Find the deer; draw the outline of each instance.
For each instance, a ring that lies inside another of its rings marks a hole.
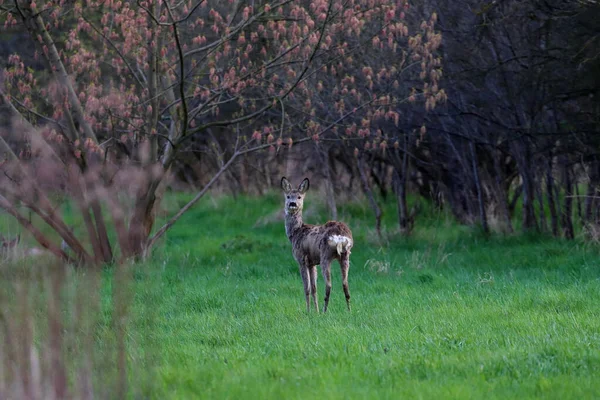
[[[20,235],[17,235],[14,239],[9,239],[0,234],[0,258],[11,258],[15,253],[18,245],[20,241]]]
[[[33,257],[50,254],[48,252],[37,247],[19,249],[19,245],[21,237],[18,235],[11,239],[9,239],[0,234],[0,258],[10,259],[14,259],[25,256],[26,257]]]
[[[292,246],[292,254],[298,264],[304,287],[307,312],[310,312],[311,296],[317,314],[319,310],[317,298],[317,265],[320,265],[325,285],[325,293],[323,313],[327,311],[332,286],[330,269],[333,260],[338,260],[341,268],[342,284],[346,300],[348,311],[351,311],[348,277],[351,249],[353,245],[353,239],[351,230],[344,222],[330,221],[322,225],[312,225],[304,223],[302,217],[303,204],[305,195],[309,188],[309,181],[306,177],[295,190],[287,178],[283,177],[281,181],[281,187],[284,193],[285,203],[284,209],[285,215],[285,228],[286,234]]]

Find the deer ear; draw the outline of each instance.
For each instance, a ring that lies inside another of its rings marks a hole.
[[[292,189],[291,185],[287,178],[286,177],[282,177],[281,183],[281,187],[282,189],[285,193],[289,193]]]
[[[2,242],[2,247],[7,248],[12,248],[18,245],[18,244],[20,240],[20,235],[19,235],[11,240],[6,240],[5,238]]]
[[[301,183],[299,186],[298,191],[303,194],[309,189],[309,182],[308,178],[305,178]]]

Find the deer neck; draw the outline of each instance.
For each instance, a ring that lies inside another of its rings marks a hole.
[[[302,212],[301,210],[295,213],[286,213],[285,218],[285,224],[286,234],[291,241],[293,236],[295,232],[301,228],[303,224],[302,216]]]

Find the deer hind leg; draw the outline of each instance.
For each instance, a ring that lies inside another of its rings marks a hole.
[[[321,267],[323,276],[325,283],[325,295],[323,312],[325,313],[327,311],[330,294],[332,285],[331,283],[330,260],[328,259],[321,259]]]
[[[308,267],[304,265],[300,265],[300,273],[302,278],[304,289],[306,303],[307,311],[308,313],[310,310],[310,282],[309,269]]]
[[[350,295],[348,283],[348,275],[350,264],[349,258],[351,253],[347,252],[342,255],[340,259],[340,263],[342,279],[342,283],[345,296],[347,304],[347,307],[349,311],[351,310],[350,299]]]
[[[317,266],[312,264],[309,268],[310,274],[310,294],[312,297],[313,304],[315,305],[315,311],[316,309],[318,313],[319,311],[319,302],[317,299]]]

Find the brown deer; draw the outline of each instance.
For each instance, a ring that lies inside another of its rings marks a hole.
[[[332,260],[337,259],[341,266],[342,282],[348,309],[350,311],[350,294],[348,284],[348,274],[350,263],[350,251],[353,245],[353,240],[351,231],[347,225],[340,222],[330,221],[323,225],[311,225],[303,223],[302,216],[303,203],[305,194],[309,188],[309,181],[306,177],[297,189],[293,189],[288,179],[284,176],[280,182],[285,195],[285,225],[286,233],[292,245],[293,256],[298,263],[304,287],[307,311],[310,312],[310,297],[311,295],[316,311],[319,312],[317,297],[317,264],[320,264],[326,287],[323,312],[327,311],[331,288],[331,276],[330,269]]]

